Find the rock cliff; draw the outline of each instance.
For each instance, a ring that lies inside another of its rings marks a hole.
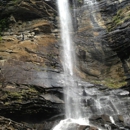
[[[109,22],[106,23],[106,25],[108,32],[105,36],[105,38],[108,42],[108,46],[111,47],[114,52],[116,52],[117,56],[119,57],[122,64],[128,85],[129,85],[129,73],[130,75],[129,68],[130,70],[129,61],[130,63],[129,59],[130,55],[129,50],[129,44],[130,38],[129,40],[130,24],[130,5],[128,0],[125,0],[121,1],[116,1],[115,4],[113,2],[113,9],[115,6],[115,11],[113,11],[112,10],[111,15],[105,12],[109,12],[110,11],[112,7],[109,7],[109,9],[107,4],[105,9],[102,9],[104,15],[104,12],[108,18],[107,18]]]
[[[61,63],[59,56],[59,43],[58,36],[59,31],[57,28],[58,24],[56,19],[57,13],[55,2],[49,1],[21,1],[14,1],[0,1],[0,19],[1,17],[0,24],[0,93],[1,97],[0,102],[0,115],[7,117],[20,122],[22,121],[35,123],[43,121],[61,113],[63,117],[63,111],[64,105],[62,88],[63,86],[59,82],[62,75],[58,73],[62,70]],[[19,129],[28,129],[25,127],[19,127]],[[12,127],[12,129],[16,129],[18,127]],[[10,125],[7,127],[11,129]],[[33,127],[31,126],[30,128],[35,128]]]
[[[60,55],[60,50],[62,50],[62,46],[60,41],[58,15],[56,4],[54,0],[13,0],[5,1],[1,0],[0,3],[0,73],[0,115],[5,117],[0,117],[3,129],[16,129],[27,130],[31,129],[44,130],[50,130],[60,119],[64,117],[63,83],[64,79]],[[75,32],[73,36],[75,44],[75,50],[77,58],[77,67],[75,70],[76,74],[82,79],[97,84],[101,84],[110,87],[118,88],[129,84],[129,61],[130,63],[129,54],[130,56],[129,48],[130,16],[130,9],[129,0],[98,0],[92,9],[88,4],[84,4],[83,1],[78,1],[75,6],[76,7],[72,12],[72,16],[74,20],[74,30]],[[107,94],[108,89],[100,86],[101,85],[93,85],[98,89],[105,94]],[[97,120],[98,124],[102,118],[106,123],[108,119],[101,117],[92,117],[91,122]],[[129,99],[126,94],[122,99],[126,101]],[[89,108],[95,109],[90,100]],[[117,121],[120,125],[120,117],[118,117]],[[72,3],[74,3],[70,0],[70,4],[73,8]]]
[[[79,7],[76,13],[77,13],[77,32],[75,35],[76,50],[79,63],[78,66],[80,69],[82,73],[80,73],[82,77],[84,77],[87,81],[97,83],[103,84],[110,87],[120,87],[126,85],[126,81],[128,78],[127,73],[129,69],[129,67],[125,67],[127,63],[125,64],[121,57],[129,57],[128,54],[124,54],[128,48],[129,50],[129,40],[128,35],[129,31],[129,4],[128,6],[129,1],[117,1],[119,0],[109,1],[101,0],[97,2],[92,6],[88,4],[83,4],[83,6]],[[115,48],[122,48],[122,52],[120,49],[120,55],[118,52],[119,50],[115,50]],[[126,49],[123,49],[121,45],[124,45]],[[121,17],[118,20],[117,17]],[[120,29],[119,31],[119,27],[120,25]],[[120,22],[118,23],[115,22]]]

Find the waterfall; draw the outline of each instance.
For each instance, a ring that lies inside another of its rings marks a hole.
[[[63,49],[63,55],[62,53],[63,59],[63,63],[64,71],[65,75],[69,75],[73,76],[74,72],[73,71],[73,56],[72,37],[71,35],[72,31],[72,22],[70,13],[69,9],[69,5],[67,0],[58,0],[57,3],[58,1],[58,5],[60,20],[61,34]]]
[[[81,92],[78,87],[78,86],[75,81],[76,81],[76,77],[74,73],[75,66],[76,64],[75,53],[73,43],[73,35],[72,37],[73,31],[72,21],[71,17],[72,18],[69,7],[69,0],[57,0],[58,9],[59,13],[60,22],[61,34],[61,41],[63,46],[62,55],[61,53],[63,59],[62,63],[64,71],[64,89],[65,97],[65,108],[66,118],[80,119],[83,118],[84,113],[83,110],[81,100],[82,102],[81,96]],[[88,0],[84,0],[84,6],[86,3],[90,10],[93,11],[94,9],[94,5],[96,4],[96,0],[91,0],[93,1]],[[76,17],[75,11],[76,7],[76,3],[77,4],[75,0],[73,0],[74,14],[74,19],[73,21],[75,21]],[[95,15],[91,15],[94,17],[95,17]],[[74,24],[76,23],[74,22],[73,22]]]
[[[80,103],[79,98],[77,98],[78,91],[76,90],[78,89],[77,86],[74,81],[75,80],[74,67],[74,66],[76,63],[74,50],[72,36],[73,29],[72,28],[72,23],[71,16],[69,8],[69,4],[68,0],[59,0],[57,1],[58,3],[59,14],[60,20],[61,34],[63,49],[62,53],[63,61],[62,61],[64,72],[65,81],[64,84],[65,102],[66,118],[73,118],[75,119],[81,117],[81,114],[79,106],[80,106],[79,103]],[[75,104],[75,106],[74,107],[71,105]]]
[[[78,87],[75,81],[76,79],[76,77],[74,73],[75,64],[76,64],[74,49],[73,43],[72,36],[73,31],[72,24],[71,14],[69,8],[69,4],[68,0],[57,0],[59,13],[60,21],[61,32],[61,36],[63,48],[62,55],[63,59],[62,63],[64,71],[64,83],[65,105],[65,109],[66,119],[65,121],[61,121],[53,130],[67,130],[70,126],[71,123],[82,122],[82,123],[85,121],[81,120],[83,121],[79,120],[82,119],[82,116],[80,108],[80,98],[78,90]]]

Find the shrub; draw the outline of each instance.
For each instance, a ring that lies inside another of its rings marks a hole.
[[[2,34],[2,30],[3,32],[7,27],[8,29],[9,21],[8,23],[8,18],[3,18],[5,19],[1,19],[0,22],[0,35]]]

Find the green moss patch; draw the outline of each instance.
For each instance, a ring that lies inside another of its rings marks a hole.
[[[116,15],[114,16],[113,17],[111,22],[107,27],[108,31],[113,31],[114,29],[122,24],[130,19],[130,4],[125,7],[117,11]]]
[[[13,102],[21,103],[28,100],[32,99],[36,97],[40,94],[36,89],[32,87],[30,87],[23,89],[18,89],[18,91],[16,87],[13,91],[13,88],[10,92],[10,90],[6,90],[2,91],[2,94],[0,99],[2,100],[0,101],[3,101],[5,105],[8,105]]]
[[[107,79],[103,80],[94,80],[90,82],[96,84],[101,84],[106,86],[110,88],[119,88],[126,85],[128,83],[124,80],[125,81],[116,81],[112,79]]]
[[[3,31],[7,29],[9,24],[8,19],[9,18],[3,18],[5,19],[0,19],[0,40],[3,38],[1,36]]]

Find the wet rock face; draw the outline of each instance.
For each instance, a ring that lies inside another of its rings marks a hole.
[[[31,20],[39,18],[48,17],[53,17],[56,12],[55,7],[55,2],[51,1],[44,1],[46,0],[40,1],[34,1],[36,0],[30,1],[20,1],[22,0],[15,1],[9,0],[11,1],[1,1],[1,6],[2,8],[0,16],[3,17],[9,15],[7,16],[12,15],[14,16],[16,20]]]
[[[84,117],[84,119],[76,122],[76,120],[70,119],[64,120],[60,122],[58,126],[55,127],[59,129],[60,130],[76,130],[74,129],[83,130],[96,130],[101,129],[106,130],[110,129],[115,130],[125,130],[130,129],[130,118],[129,113],[130,109],[129,104],[130,106],[129,96],[129,92],[121,89],[114,89],[116,90],[106,88],[106,87],[100,85],[96,85],[81,81],[78,82],[78,86],[79,90],[78,93],[71,92],[72,102],[72,108],[75,107],[75,101],[74,97],[76,97],[76,100],[80,100],[80,108],[81,112]],[[75,94],[78,96],[77,97],[73,95]],[[89,119],[89,123],[87,123],[88,121]],[[79,96],[80,94],[80,98]],[[81,125],[80,123],[81,121]]]
[[[11,129],[15,130],[13,129],[26,130],[31,130],[33,129],[21,123],[18,123],[11,120],[3,117],[1,116],[0,115],[0,120],[1,124],[0,122],[0,128],[3,129],[8,129],[13,130]]]
[[[108,41],[103,37],[106,33],[106,24],[109,20],[110,19],[105,20],[105,13],[107,12],[104,12],[104,17],[102,13],[102,8],[106,5],[108,5],[108,9],[112,3],[111,1],[99,1],[101,2],[94,3],[93,6],[88,4],[89,2],[85,4],[85,3],[75,11],[75,14],[77,14],[77,22],[76,20],[77,26],[76,31],[77,31],[74,37],[75,45],[76,43],[76,48],[75,48],[78,61],[78,68],[80,69],[80,73],[78,73],[81,77],[87,80],[91,80],[91,82],[96,82],[107,85],[108,86],[114,87],[115,82],[117,86],[121,86],[126,84],[125,80],[125,76],[121,61],[120,60],[117,53],[115,52],[107,45]]]
[[[2,115],[11,118],[15,120],[20,121],[24,120],[28,122],[30,121],[35,122],[49,118],[58,114],[63,113],[64,106],[63,95],[63,89],[62,91],[63,84],[61,83],[61,79],[62,75],[59,74],[56,70],[52,72],[52,70],[46,70],[43,68],[38,72],[35,67],[34,69],[31,67],[34,67],[33,64],[28,65],[26,64],[19,64],[21,65],[9,66],[12,68],[2,68],[1,73],[3,77],[1,81],[1,89],[0,93],[1,97],[0,99],[1,103],[0,108],[0,115]],[[28,67],[28,70],[30,66],[31,71],[26,70]],[[37,66],[39,70],[40,68],[41,67],[39,67]],[[55,75],[55,77],[52,76]],[[47,71],[49,72],[44,72]]]
[[[113,51],[117,53],[117,55],[120,59],[122,63],[123,68],[126,76],[126,80],[128,81],[128,86],[129,84],[129,76],[130,74],[129,69],[129,65],[130,59],[129,61],[130,54],[128,50],[130,49],[129,44],[129,42],[130,40],[128,35],[130,31],[129,26],[130,28],[130,16],[129,18],[130,12],[129,13],[130,7],[130,5],[128,0],[125,0],[121,1],[115,1],[111,2],[111,6],[112,4],[113,2],[113,7],[116,10],[109,13],[110,10],[113,8],[109,7],[110,4],[104,3],[107,5],[102,6],[103,18],[107,21],[106,25],[108,32],[104,37],[107,42],[108,40],[108,43],[107,43],[110,48],[112,48]],[[104,8],[105,7],[107,8]]]
[[[61,117],[59,116],[55,117],[57,115],[62,114],[61,118],[63,118],[64,109],[63,92],[63,85],[59,80],[62,76],[62,74],[58,74],[62,71],[61,62],[59,56],[59,45],[58,36],[59,31],[56,24],[55,16],[57,13],[55,10],[55,3],[52,1],[5,1],[5,3],[2,3],[0,10],[1,10],[0,17],[4,22],[6,17],[8,20],[8,26],[1,31],[1,28],[0,31],[0,68],[0,115],[9,118],[18,122],[22,121],[26,122],[28,127],[15,126],[15,123],[8,125],[8,129],[24,129],[29,130],[28,128],[41,130],[46,129],[50,130],[55,123],[54,121],[46,122],[44,121],[54,116],[55,118],[54,120]],[[39,122],[43,122],[40,125]],[[51,76],[55,75],[54,78]],[[4,124],[3,127],[0,127],[4,129]],[[5,124],[6,127],[6,121]]]
[[[26,122],[26,125],[30,128],[35,128],[39,130],[49,130],[55,126],[59,121],[59,120],[64,118],[64,105],[63,94],[64,80],[64,76],[57,71],[46,70],[49,72],[42,71],[38,72],[32,68],[31,73],[25,69],[23,64],[22,70],[15,74],[10,76],[10,70],[6,68],[6,72],[9,72],[4,83],[4,87],[1,88],[0,95],[1,99],[0,100],[0,115],[10,118],[16,121],[22,122]],[[78,93],[71,92],[73,109],[75,107],[75,103],[73,97],[80,98],[76,100],[81,100],[81,109],[83,114],[85,118],[89,119],[89,122],[93,125],[91,126],[81,126],[77,124],[69,124],[69,128],[73,129],[77,128],[80,130],[86,128],[89,130],[98,129],[100,127],[106,129],[111,127],[113,130],[120,129],[120,127],[129,128],[130,121],[129,118],[130,105],[129,101],[129,92],[121,89],[113,90],[100,85],[96,85],[81,81],[76,80],[74,83],[78,85],[79,91]],[[74,93],[78,96],[73,96]],[[92,127],[94,125],[99,127]],[[22,68],[18,68],[18,70],[20,69]],[[115,123],[116,125],[112,124]],[[25,78],[28,77],[28,79]],[[66,97],[67,96],[65,92]]]

